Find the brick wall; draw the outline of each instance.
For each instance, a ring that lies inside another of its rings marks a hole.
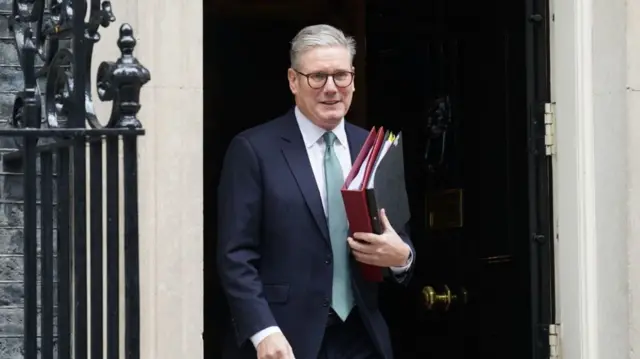
[[[22,248],[23,241],[22,230],[22,179],[20,173],[9,169],[0,162],[0,359],[13,359],[22,358],[23,340],[23,302],[24,298]],[[8,18],[11,8],[11,0],[0,0],[0,126],[7,126],[12,112],[12,107],[16,92],[22,89],[23,81],[11,35],[8,29]],[[0,139],[0,152],[4,153],[12,149],[12,141],[5,139]]]

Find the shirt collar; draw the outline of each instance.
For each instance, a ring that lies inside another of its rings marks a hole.
[[[319,139],[323,136],[326,130],[316,125],[301,112],[296,105],[294,112],[298,124],[306,147],[308,148],[317,143]],[[336,128],[332,131],[341,145],[347,146],[347,137],[344,123],[344,119],[342,119]]]

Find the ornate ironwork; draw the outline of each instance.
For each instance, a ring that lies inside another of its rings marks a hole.
[[[3,165],[20,158],[23,173],[24,187],[23,257],[24,263],[24,359],[87,358],[118,357],[122,348],[129,359],[140,359],[140,343],[137,146],[137,138],[145,132],[138,118],[140,89],[150,80],[150,72],[132,55],[136,44],[131,25],[122,24],[117,43],[122,55],[114,62],[104,61],[98,67],[96,85],[99,100],[112,102],[112,111],[106,123],[98,120],[91,93],[91,65],[94,46],[100,40],[99,29],[115,21],[110,1],[97,0],[13,0],[10,28],[24,79],[24,88],[15,98],[10,128],[0,128],[0,135],[13,138],[20,151],[3,154]],[[125,272],[123,290],[120,285],[121,272]],[[121,340],[121,325],[124,329],[124,341]],[[120,239],[126,244],[120,249]],[[54,277],[54,257],[57,269]],[[124,308],[119,307],[124,296]],[[122,324],[120,312],[125,312]]]
[[[139,99],[140,88],[151,79],[147,69],[143,67],[133,55],[133,51],[136,44],[132,28],[126,24],[120,28],[120,37],[118,41],[118,45],[121,51],[121,57],[115,62],[102,62],[98,69],[97,82],[98,94],[101,101],[114,101],[111,116],[106,127],[129,128],[143,128],[136,116],[140,108]],[[98,127],[97,118],[92,127]],[[88,117],[90,124],[95,120]]]
[[[21,68],[24,74],[25,90],[17,95],[14,105],[12,126],[16,128],[40,128],[44,125],[49,128],[78,128],[77,124],[72,125],[69,120],[72,114],[82,112],[86,121],[91,128],[142,128],[136,116],[140,107],[139,98],[140,88],[150,80],[150,72],[132,55],[136,43],[131,25],[125,24],[121,25],[118,43],[122,56],[115,62],[102,62],[97,73],[97,89],[100,101],[113,101],[110,118],[104,123],[98,120],[91,92],[91,66],[94,46],[100,39],[99,29],[110,25],[115,19],[110,1],[88,0],[74,4],[72,0],[14,0],[10,25]],[[25,111],[35,111],[38,123],[25,123]],[[74,96],[81,97],[76,91],[84,93],[82,105],[74,101]],[[80,18],[82,25],[80,29],[75,28],[73,23]],[[40,85],[43,79],[45,83],[44,97]],[[76,77],[81,77],[81,84],[76,81]],[[90,14],[85,22],[87,9]],[[84,76],[77,76],[80,70]],[[78,7],[81,11],[76,16]]]

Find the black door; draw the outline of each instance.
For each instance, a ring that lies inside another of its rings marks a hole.
[[[357,88],[358,104],[366,97],[367,121],[354,121],[360,125],[381,125],[403,132],[408,186],[412,209],[412,237],[417,250],[417,270],[408,290],[386,285],[381,295],[385,313],[398,359],[421,358],[467,359],[485,355],[495,358],[544,358],[548,347],[546,331],[553,315],[550,210],[550,176],[544,142],[544,103],[548,101],[548,69],[546,0],[494,0],[488,3],[468,0],[434,0],[427,2],[406,2],[379,0],[349,0],[343,19],[361,18],[360,14],[345,14],[366,8],[366,32],[353,21],[343,21],[358,29],[347,32],[366,33],[356,59],[367,66],[357,65],[360,84]],[[215,358],[227,328],[226,304],[217,284],[212,245],[215,241],[215,192],[221,157],[231,136],[243,129],[269,119],[292,106],[284,75],[288,63],[286,47],[297,29],[314,22],[331,22],[339,8],[327,5],[325,16],[317,14],[302,21],[300,15],[271,18],[269,14],[219,19],[208,25],[212,55],[206,60],[207,106],[205,110],[206,179],[205,290],[205,355]],[[257,73],[270,74],[271,96],[261,98],[265,102],[248,109],[250,115],[238,117],[236,104],[245,104],[250,92],[263,88],[265,79]],[[250,41],[268,31],[269,43]],[[276,54],[256,62],[267,49]]]
[[[367,83],[368,123],[403,132],[408,191],[412,202],[412,235],[418,254],[416,275],[408,292],[389,287],[384,292],[385,313],[391,327],[398,358],[473,358],[484,355],[494,358],[542,358],[546,347],[544,330],[549,322],[552,299],[551,282],[549,177],[544,148],[544,112],[538,111],[546,100],[548,84],[545,33],[539,30],[544,21],[533,15],[530,0],[481,2],[464,0],[443,0],[411,5],[405,2],[367,1]],[[534,30],[536,34],[535,48],[529,41]],[[543,18],[547,12],[537,11]]]

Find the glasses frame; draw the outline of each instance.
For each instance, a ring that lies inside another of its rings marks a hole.
[[[341,88],[346,88],[350,86],[353,82],[355,78],[355,72],[351,71],[345,71],[341,70],[336,72],[332,74],[321,72],[304,73],[293,68],[293,71],[302,76],[306,77],[309,87],[313,89],[322,89],[326,84],[330,76],[336,87]],[[335,80],[334,75],[337,73],[349,73],[351,76],[351,81],[347,85],[343,86],[338,85]],[[310,76],[317,74],[322,74],[327,75],[325,80],[320,87],[316,87],[312,86],[310,80]]]

